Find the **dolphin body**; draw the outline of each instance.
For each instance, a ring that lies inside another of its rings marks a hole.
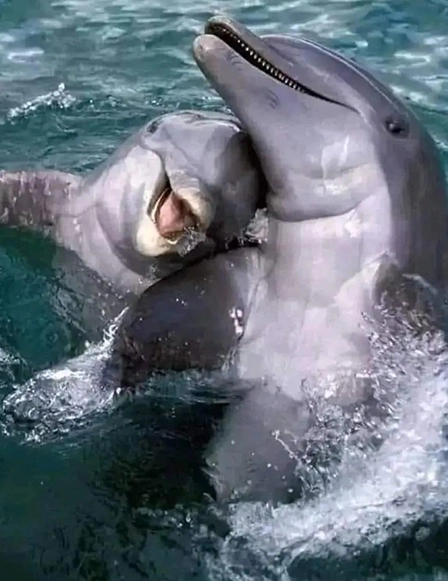
[[[179,111],[152,119],[119,146],[105,162],[83,177],[56,171],[38,171],[0,172],[0,225],[31,229],[48,235],[58,246],[53,263],[63,274],[64,284],[86,296],[86,312],[84,319],[89,322],[106,306],[99,328],[116,315],[139,293],[159,279],[203,257],[226,249],[227,245],[239,238],[253,217],[258,206],[263,204],[264,181],[247,135],[232,115],[191,111]]]
[[[374,406],[373,382],[367,378],[372,351],[364,325],[364,316],[377,316],[377,307],[388,297],[393,305],[400,304],[408,278],[444,290],[448,276],[448,202],[444,174],[435,143],[414,114],[390,90],[358,64],[313,41],[281,36],[258,37],[237,22],[223,17],[213,17],[194,44],[194,54],[199,67],[248,132],[269,187],[266,199],[268,218],[267,242],[258,248],[240,249],[206,260],[168,278],[146,291],[128,314],[119,333],[115,352],[122,364],[125,383],[130,384],[141,371],[190,368],[221,369],[223,365],[232,379],[252,386],[238,404],[229,406],[219,428],[205,450],[205,463],[218,497],[289,501],[305,490],[300,469],[306,462],[306,440],[317,420],[308,395],[350,413]],[[162,306],[168,305],[169,317],[163,314]]]

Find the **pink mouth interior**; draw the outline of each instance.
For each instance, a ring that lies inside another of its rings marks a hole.
[[[163,194],[164,198],[161,202],[157,210],[155,217],[155,222],[161,236],[166,237],[172,236],[176,234],[181,234],[186,228],[193,228],[197,225],[195,217],[192,213],[188,205],[171,190],[167,195]]]

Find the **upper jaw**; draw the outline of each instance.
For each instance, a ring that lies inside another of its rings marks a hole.
[[[226,61],[230,61],[228,54],[237,55],[247,66],[270,79],[292,89],[300,91],[304,89],[295,77],[296,73],[293,65],[267,43],[264,39],[257,36],[238,22],[226,17],[214,16],[206,23],[203,34],[196,38],[193,45],[193,52],[198,64],[207,77],[212,71],[214,58],[224,55]]]

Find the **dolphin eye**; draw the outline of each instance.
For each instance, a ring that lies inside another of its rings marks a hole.
[[[398,117],[388,117],[385,122],[385,126],[388,132],[393,135],[399,137],[405,137],[409,134],[409,129],[408,124],[406,120]]]
[[[146,128],[146,132],[151,134],[155,132],[158,128],[162,120],[161,118],[157,118],[149,123]]]

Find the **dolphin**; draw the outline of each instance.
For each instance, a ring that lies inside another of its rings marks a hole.
[[[262,206],[265,183],[247,134],[231,114],[179,111],[156,117],[148,122],[126,140],[100,165],[84,176],[52,171],[0,172],[0,225],[37,231],[55,242],[51,262],[58,288],[54,308],[75,318],[91,342],[101,340],[104,326],[117,317],[142,290],[169,274],[208,255],[227,250],[230,245],[246,243],[244,233],[258,206]]]
[[[84,177],[57,171],[38,171],[0,172],[0,224],[36,230],[49,236],[61,247],[72,251],[119,294],[136,294],[167,274],[209,252],[222,249],[230,242],[243,235],[243,231],[253,217],[262,197],[263,183],[248,137],[234,117],[228,114],[182,111],[166,114],[151,120],[130,137],[103,163]]]
[[[216,15],[206,25],[205,32],[194,41],[194,55],[201,70],[248,133],[267,182],[267,240],[259,248],[241,249],[210,259],[174,275],[145,292],[128,314],[117,344],[127,383],[139,369],[224,368],[231,378],[251,386],[239,404],[231,405],[204,453],[205,465],[219,499],[238,498],[287,502],[306,492],[306,467],[310,460],[308,443],[314,438],[326,442],[316,409],[329,406],[352,417],[366,409],[373,414],[382,414],[369,373],[372,352],[364,317],[377,317],[388,296],[396,307],[405,295],[407,280],[415,281],[418,296],[421,283],[435,289],[445,289],[448,272],[448,201],[443,167],[434,141],[413,112],[391,90],[361,66],[312,40],[276,35],[258,37],[236,21]],[[169,318],[161,314],[151,324],[145,313],[161,312],[162,303],[172,306]],[[238,314],[234,329],[228,313]],[[164,337],[158,349],[156,336]]]
[[[386,87],[360,66],[315,42],[283,36],[257,37],[238,23],[226,18],[215,17],[208,22],[205,34],[195,41],[194,54],[201,69],[249,133],[270,188],[267,203],[269,218],[269,241],[265,248],[266,274],[239,348],[239,362],[246,374],[265,375],[295,399],[298,381],[315,373],[327,373],[344,365],[351,369],[364,367],[369,350],[361,326],[363,313],[371,314],[378,300],[381,283],[392,267],[402,273],[418,275],[434,286],[444,286],[447,280],[448,204],[445,180],[440,158],[433,140],[414,114]],[[276,353],[267,361],[265,352]],[[259,316],[267,306],[269,315]]]

